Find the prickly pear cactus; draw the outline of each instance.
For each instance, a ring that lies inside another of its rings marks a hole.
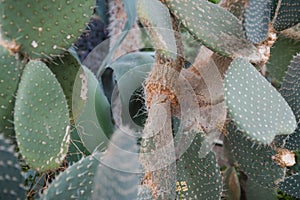
[[[298,124],[297,128],[294,133],[286,137],[285,143],[284,147],[291,150],[299,150],[300,148],[300,125],[299,121],[300,117],[300,104],[299,100],[300,96],[300,54],[297,54],[293,59],[290,64],[288,68],[287,72],[280,90],[281,93],[288,103],[292,109],[295,115],[298,122]]]
[[[299,13],[300,6],[300,2],[297,0],[282,0],[280,1],[276,0],[272,0],[273,7],[272,12],[272,17],[274,17],[273,22],[274,20],[273,27],[276,29],[274,30],[280,31],[284,30],[293,26],[300,22],[300,11]],[[278,12],[276,12],[277,6],[279,6]]]
[[[83,106],[84,102],[81,102],[77,100],[77,99],[73,101],[74,100],[72,99],[77,97],[73,94],[76,94],[80,92],[74,90],[80,90],[80,88],[78,88],[74,87],[74,84],[77,79],[79,79],[80,72],[83,70],[79,61],[69,52],[65,52],[60,58],[57,58],[46,64],[55,75],[61,86],[63,90],[67,100],[71,118],[76,119],[81,111],[80,108]],[[78,110],[76,110],[74,105],[75,112],[73,114],[73,102],[77,102],[76,108],[78,108]]]
[[[229,135],[225,139],[225,146],[236,161],[239,168],[241,170],[247,175],[249,180],[250,179],[261,186],[259,187],[267,188],[271,189],[276,187],[276,182],[283,178],[284,174],[284,169],[272,160],[272,156],[276,156],[276,151],[267,145],[262,145],[251,140],[246,138],[243,132],[242,132],[231,122],[227,127]]]
[[[271,10],[270,1],[268,0],[249,0],[246,9],[244,16],[244,26],[246,31],[247,39],[252,42],[255,43],[259,43],[263,41],[267,38],[268,34],[270,19],[270,8]]]
[[[0,199],[13,200],[19,199],[17,200],[25,199],[25,189],[23,185],[24,179],[24,178],[21,173],[21,170],[18,161],[17,157],[15,155],[14,150],[14,146],[10,144],[12,142],[4,138],[2,134],[0,134]]]
[[[224,82],[225,86],[225,100],[230,116],[240,129],[243,130],[245,134],[252,139],[265,144],[270,144],[276,135],[285,134],[290,134],[296,129],[296,119],[290,107],[281,95],[271,85],[247,60],[239,58],[233,61],[227,70]]]
[[[219,167],[217,163],[216,158],[213,152],[209,152],[204,158],[199,159],[199,146],[201,146],[201,142],[203,141],[203,137],[197,133],[191,145],[187,150],[177,162],[177,181],[176,185],[177,199],[182,199],[180,198],[189,199],[220,199],[221,194],[222,190],[222,177],[220,173]]]
[[[25,66],[17,94],[14,117],[16,136],[17,142],[22,155],[29,166],[39,171],[43,171],[58,168],[66,155],[68,149],[70,136],[69,133],[69,113],[66,100],[62,89],[54,75],[46,65],[39,61],[31,61]]]
[[[13,109],[15,101],[14,94],[16,93],[21,75],[23,66],[22,62],[16,59],[14,55],[10,55],[10,54],[5,48],[0,45],[0,102],[0,132],[3,132],[7,136],[12,136],[14,131],[13,122]]]
[[[294,175],[287,177],[284,181],[279,183],[279,188],[287,194],[288,194],[297,198],[300,198],[300,184],[299,186],[300,178],[300,174],[294,174]]]
[[[93,190],[95,174],[96,174],[99,163],[99,158],[100,160],[101,155],[100,153],[96,153],[84,158],[79,161],[73,165],[68,168],[58,176],[55,179],[51,184],[50,187],[46,189],[40,198],[41,200],[56,199],[81,199],[86,200],[91,199],[92,195],[94,192]]]
[[[48,2],[44,1],[18,0],[19,1],[8,0],[0,1],[0,17],[1,15],[0,21],[1,31],[3,38],[12,41],[14,41],[21,46],[21,51],[26,52],[32,58],[48,58],[56,56],[67,50],[76,40],[81,34],[87,24],[92,13],[93,12],[94,0],[74,1],[54,1]]]
[[[239,57],[244,57],[250,60],[257,61],[261,58],[256,48],[246,40],[242,27],[241,22],[233,15],[217,5],[211,3],[206,1],[196,1],[174,0],[164,0],[165,4],[169,7],[170,11],[175,15],[190,32],[194,37],[198,39],[206,46],[212,50],[217,52],[223,55],[234,58]]]
[[[300,53],[298,53],[293,59],[290,64],[282,85],[280,91],[280,92],[286,100],[291,107],[296,117],[296,120],[299,121],[300,117]]]

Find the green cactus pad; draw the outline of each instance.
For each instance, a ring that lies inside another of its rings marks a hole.
[[[229,134],[225,139],[224,143],[226,148],[230,152],[235,160],[236,160],[240,170],[244,171],[248,178],[254,181],[262,187],[265,188],[273,188],[277,185],[275,183],[284,176],[284,169],[279,166],[272,160],[272,156],[274,156],[278,153],[269,146],[266,146],[256,143],[245,137],[244,133],[240,131],[234,125],[232,121],[227,127],[227,130]]]
[[[286,178],[285,179],[285,180],[279,183],[279,188],[284,192],[287,194],[297,198],[300,198],[300,184],[299,186],[300,180],[300,174],[298,173],[299,174],[295,174]]]
[[[4,47],[0,46],[0,103],[0,132],[3,132],[6,137],[12,137],[14,132],[13,123],[13,110],[15,101],[14,97],[19,83],[22,71],[24,65],[19,61],[14,56],[9,54],[9,53]]]
[[[272,45],[271,51],[271,55],[269,61],[266,65],[268,71],[271,77],[273,82],[281,84],[283,80],[291,60],[292,60],[293,56],[297,54],[297,52],[300,52],[300,41],[297,41],[293,39],[286,37],[282,35],[279,35],[278,38],[273,46]]]
[[[27,164],[38,171],[44,171],[54,169],[60,166],[67,152],[69,144],[69,111],[67,107],[67,103],[62,88],[52,72],[50,70],[45,64],[39,61],[30,61],[25,67],[17,93],[14,116],[16,136],[17,142],[21,152]]]
[[[79,77],[74,84],[74,88],[80,88],[80,94],[73,94],[73,107],[78,105],[77,101],[84,101],[84,105],[79,116],[75,121],[75,125],[79,135],[84,145],[90,153],[94,152],[95,148],[101,151],[107,147],[108,141],[113,131],[113,127],[110,108],[110,105],[98,81],[93,73],[87,68],[83,66],[83,71],[77,76]]]
[[[0,3],[1,10],[0,11],[0,23],[2,35],[5,38],[11,40],[15,40],[18,45],[19,43],[22,47],[21,51],[28,53],[31,58],[47,58],[59,55],[68,49],[77,39],[81,34],[88,22],[91,15],[92,15],[95,4],[95,0],[73,1],[53,1],[49,2],[43,1],[19,0],[15,1],[11,0],[5,0]]]
[[[74,86],[75,80],[79,78],[78,76],[82,70],[80,62],[79,62],[71,53],[67,52],[66,53],[61,56],[61,57],[54,60],[46,64],[55,75],[60,84],[64,91],[64,93],[68,102],[69,109],[70,111],[70,115],[74,118],[78,118],[77,113],[80,111],[73,113],[72,105],[73,103],[73,90],[79,89],[81,88],[74,88]],[[82,101],[81,104],[85,104]],[[77,107],[81,107],[79,104]]]
[[[227,71],[224,82],[225,86],[225,101],[228,108],[228,111],[232,119],[245,134],[252,139],[265,144],[270,144],[276,135],[285,134],[290,134],[296,129],[296,122],[295,117],[290,107],[284,99],[276,90],[246,59],[238,58],[232,62]]]
[[[190,32],[195,37],[200,40],[203,44],[214,51],[218,52],[222,55],[232,57],[232,58],[243,57],[247,58],[252,61],[255,62],[260,60],[260,56],[257,50],[253,45],[248,42],[242,29],[241,22],[233,15],[224,9],[216,5],[206,1],[197,1],[175,0],[166,0],[162,1],[165,2],[172,12],[182,23]]]
[[[289,66],[285,77],[281,87],[280,92],[282,95],[286,100],[292,109],[296,117],[296,120],[299,121],[300,117],[300,53],[294,57]]]
[[[141,22],[148,32],[152,40],[157,51],[169,57],[176,58],[177,49],[176,46],[176,41],[170,14],[168,8],[158,0],[139,0],[137,6],[139,18]]]
[[[266,0],[249,0],[248,3],[244,16],[244,25],[246,32],[247,39],[253,43],[259,43],[267,39],[268,35],[269,26],[270,20],[270,1]]]
[[[120,199],[129,200],[137,198],[138,191],[138,187],[141,177],[141,168],[138,157],[138,152],[137,139],[129,129],[122,127],[113,134],[113,135],[107,150],[102,158],[101,157],[100,164],[95,179],[94,196],[93,194],[94,199]]]
[[[287,136],[285,140],[285,143],[284,148],[291,150],[300,150],[300,123],[299,121],[298,126],[294,133]]]
[[[269,200],[278,200],[276,196],[276,190],[273,188],[262,188],[259,184],[254,181],[250,179],[248,179],[246,183],[245,193],[247,198],[247,200],[256,200],[260,199]]]
[[[222,190],[222,177],[219,168],[217,164],[216,158],[213,152],[209,152],[204,158],[199,159],[199,151],[201,144],[203,140],[202,134],[196,134],[196,135],[191,145],[187,150],[180,158],[177,162],[177,184],[176,182],[177,199],[210,199],[215,200],[220,198]]]
[[[280,31],[284,30],[293,26],[300,22],[300,14],[299,10],[300,8],[300,4],[299,0],[282,0],[278,11],[277,16],[275,19],[273,26],[275,30]],[[275,11],[277,6],[278,0],[272,0],[273,2],[273,8],[272,17],[274,17],[276,16]]]
[[[296,120],[299,121],[300,117],[300,100],[299,102],[300,94],[300,54],[297,54],[293,59],[290,64],[282,85],[280,91],[283,96],[291,107],[296,117]],[[290,150],[296,150],[300,149],[300,124],[298,121],[298,126],[294,133],[288,136],[285,141],[285,145],[284,147]]]
[[[15,200],[17,199],[21,200],[25,199],[25,190],[23,186],[24,178],[21,174],[21,170],[19,165],[18,160],[14,153],[14,148],[10,143],[12,142],[4,138],[2,134],[0,134],[0,199],[11,200]]]
[[[87,200],[91,199],[93,192],[94,180],[97,169],[99,164],[99,160],[101,154],[97,153],[82,159],[70,167],[60,174],[55,179],[50,185],[48,189],[44,191],[44,192],[41,196],[40,200],[57,199],[78,199]]]

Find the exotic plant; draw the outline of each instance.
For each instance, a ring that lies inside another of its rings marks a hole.
[[[24,0],[20,1],[2,0],[0,4],[0,149],[0,199],[56,199],[255,199],[300,198],[299,176],[300,112],[299,102],[300,90],[300,55],[298,45],[299,41],[300,3],[296,0],[244,0],[240,1],[226,0],[221,2],[201,0],[194,1],[178,0],[113,0],[55,1],[48,2]],[[90,17],[109,29],[109,40],[104,41],[92,50],[85,60],[80,60],[76,52],[81,45],[90,45],[84,37],[93,32],[92,22],[88,25]],[[277,55],[285,56],[287,61],[276,63]],[[199,53],[190,60],[193,55],[185,55],[195,51]]]

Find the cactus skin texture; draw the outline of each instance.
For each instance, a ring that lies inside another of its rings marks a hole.
[[[21,171],[17,157],[15,155],[14,150],[14,146],[11,145],[9,140],[4,138],[2,134],[0,134],[0,199],[11,200],[21,200],[25,199],[25,189],[23,186],[24,179],[22,175],[21,176]]]
[[[0,12],[0,22],[2,35],[4,39],[14,41],[18,44],[22,45],[21,51],[28,53],[31,58],[47,58],[56,56],[62,53],[71,46],[81,34],[88,22],[93,11],[93,7],[95,4],[94,0],[74,1],[53,1],[49,2],[43,1],[19,0],[16,1],[12,0],[3,0],[0,4],[1,9]]]
[[[259,43],[267,39],[269,27],[270,17],[270,0],[249,0],[248,3],[244,16],[244,26],[246,31],[247,39],[251,41],[253,43]]]
[[[276,18],[272,20],[274,20],[273,26],[276,31],[281,31],[289,28],[295,25],[300,22],[300,14],[299,10],[300,8],[300,4],[299,0],[281,0],[281,2],[280,7],[278,11],[277,16],[275,11],[277,7],[279,1],[277,0],[272,0],[272,17]]]
[[[295,115],[298,122],[298,126],[294,133],[288,136],[285,141],[285,145],[284,147],[290,150],[299,150],[300,148],[300,121],[299,123],[300,115],[300,54],[297,54],[293,59],[290,64],[282,85],[280,91],[283,96],[291,107]]]
[[[293,59],[290,64],[282,85],[280,91],[282,95],[286,100],[291,107],[296,117],[296,120],[299,121],[300,117],[300,53],[293,58]]]
[[[228,149],[233,158],[237,161],[240,170],[241,170],[247,175],[248,179],[250,179],[260,186],[267,189],[271,189],[276,187],[275,182],[283,178],[284,174],[284,169],[279,166],[272,160],[272,156],[276,155],[276,151],[269,146],[265,146],[254,142],[246,138],[243,132],[239,131],[232,121],[227,125],[227,130],[229,134],[225,139],[225,148]]]
[[[68,168],[58,176],[55,179],[50,185],[50,187],[41,195],[40,200],[57,199],[78,199],[87,200],[91,199],[93,192],[94,179],[99,163],[98,159],[102,156],[100,153],[96,153],[84,158],[79,161],[73,165]]]
[[[298,173],[299,174],[295,174],[286,178],[285,179],[284,181],[279,183],[279,188],[284,192],[287,194],[297,198],[300,198],[300,184],[299,186],[300,180],[300,174]]]
[[[232,58],[243,57],[255,62],[260,60],[260,56],[256,48],[251,44],[247,40],[244,35],[240,21],[233,15],[217,5],[211,3],[206,1],[197,1],[175,0],[164,0],[164,1],[171,11],[182,23],[190,32],[194,37],[198,39],[206,46],[212,50],[222,55],[227,56]]]
[[[250,179],[248,179],[246,183],[246,189],[245,187],[246,195],[247,200],[256,200],[260,199],[269,200],[278,200],[276,196],[276,190],[273,188],[262,188],[259,184],[254,181]]]
[[[16,59],[15,56],[9,54],[9,53],[4,47],[0,46],[0,103],[0,132],[3,132],[6,137],[12,137],[14,133],[13,122],[13,110],[15,101],[14,94],[16,93],[20,79],[21,73],[24,66],[21,62]]]
[[[270,144],[276,135],[293,133],[296,127],[296,119],[290,107],[281,95],[271,85],[246,59],[238,58],[232,62],[227,71],[224,82],[225,86],[225,101],[228,108],[228,112],[235,123],[246,135],[252,139],[265,144]]]
[[[269,72],[273,82],[277,82],[280,84],[282,83],[284,78],[286,74],[287,69],[290,63],[290,62],[297,53],[298,52],[300,52],[300,40],[296,40],[285,36],[286,35],[279,35],[279,36],[274,45],[272,46],[271,51],[271,55],[269,61],[266,65],[268,72]],[[298,34],[300,38],[300,30]],[[281,50],[284,49],[284,51]]]
[[[30,61],[26,66],[23,72],[17,93],[14,116],[15,123],[16,139],[22,155],[29,166],[39,171],[44,171],[54,169],[60,166],[61,163],[66,155],[68,148],[70,135],[69,134],[69,113],[66,100],[61,87],[54,75],[46,65],[39,61]]]
[[[177,196],[177,200],[182,198],[187,199],[212,199],[210,200],[220,199],[221,194],[222,190],[222,177],[217,163],[216,158],[213,152],[209,152],[204,158],[199,159],[199,145],[200,147],[203,140],[202,134],[196,134],[196,135],[191,145],[180,158],[177,162],[177,182],[176,186]]]

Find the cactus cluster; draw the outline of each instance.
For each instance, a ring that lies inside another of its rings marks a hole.
[[[300,71],[299,26],[300,19],[299,12],[300,3],[296,0],[250,0],[246,1],[224,0],[219,5],[216,1],[198,0],[194,1],[180,0],[107,0],[59,1],[1,0],[0,9],[0,199],[208,199],[275,199],[281,194],[300,199],[299,175],[300,127]],[[99,49],[95,48],[85,62],[79,60],[72,46],[83,32],[90,34],[88,24],[91,17],[99,19],[107,26],[110,38],[106,58],[98,59]],[[198,53],[195,61],[187,60],[184,53],[185,43],[180,33],[189,34],[197,45],[193,45]],[[140,28],[144,28],[155,49],[138,49],[141,44]],[[278,53],[287,57],[280,67],[274,68]],[[286,52],[282,42],[282,38],[295,42]],[[276,39],[276,33],[280,36],[269,53],[271,47]],[[96,64],[100,66],[84,66],[83,63]],[[40,188],[35,186],[45,177]],[[89,68],[98,69],[97,75]]]

